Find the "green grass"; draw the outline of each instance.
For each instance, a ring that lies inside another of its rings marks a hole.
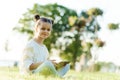
[[[72,70],[71,70],[66,74],[64,79],[62,79],[58,77],[54,77],[50,76],[46,77],[42,75],[37,74],[27,75],[20,75],[19,72],[18,68],[15,68],[11,67],[13,68],[4,67],[0,67],[0,80],[120,80],[120,74],[111,73],[107,73],[95,72],[76,72]]]

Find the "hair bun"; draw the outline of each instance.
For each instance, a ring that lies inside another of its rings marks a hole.
[[[40,16],[38,14],[34,16],[35,21],[39,20],[40,18]]]

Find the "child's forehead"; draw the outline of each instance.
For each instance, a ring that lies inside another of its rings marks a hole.
[[[42,22],[40,26],[43,27],[48,28],[52,28],[52,25],[51,24],[46,22]]]
[[[52,26],[50,23],[46,22],[42,22],[41,25],[46,26]]]

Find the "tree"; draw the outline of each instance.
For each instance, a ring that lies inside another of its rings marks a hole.
[[[74,32],[72,32],[74,36],[72,36],[68,35],[63,38],[67,39],[71,39],[73,41],[68,45],[66,45],[66,49],[62,52],[64,53],[61,53],[61,56],[65,57],[65,55],[67,56],[70,61],[71,59],[73,69],[75,64],[75,63],[78,59],[79,61],[80,56],[84,53],[87,55],[86,58],[90,57],[89,58],[90,60],[91,55],[91,51],[90,51],[94,43],[94,39],[95,41],[98,37],[97,33],[100,29],[100,26],[97,20],[98,15],[99,16],[102,16],[103,12],[101,9],[97,8],[92,8],[87,11],[82,11],[79,17],[76,18],[78,19],[70,19],[72,20],[76,20],[74,21],[72,21],[73,26],[71,29],[75,28],[73,29],[75,30],[71,30]],[[85,45],[80,44],[82,43],[83,41]],[[103,46],[99,45],[97,46],[101,46],[101,47]],[[86,41],[89,40],[89,42]],[[71,25],[71,22],[70,23]],[[73,23],[74,22],[74,25]]]

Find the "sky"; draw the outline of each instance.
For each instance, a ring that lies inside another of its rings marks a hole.
[[[120,11],[118,5],[119,7],[119,0],[83,0],[4,0],[0,1],[0,11],[1,9],[0,17],[0,27],[1,25],[0,34],[0,60],[4,59],[17,60],[20,58],[21,53],[22,49],[27,41],[26,39],[26,35],[22,35],[22,36],[18,33],[13,32],[12,29],[18,24],[18,20],[19,20],[23,13],[27,12],[27,9],[33,7],[34,3],[38,3],[42,5],[44,5],[50,3],[57,3],[62,5],[68,8],[75,10],[79,13],[83,10],[87,10],[94,7],[97,7],[103,10],[104,13],[102,17],[99,18],[99,22],[102,28],[102,29],[99,35],[106,43],[106,45],[102,48],[98,50],[99,56],[99,61],[113,62],[117,65],[120,65],[120,38],[119,33],[120,35],[120,29],[116,31],[109,31],[107,28],[107,24],[112,22],[113,23],[120,23]],[[10,52],[8,53],[7,54],[4,50],[4,45],[6,41],[6,40],[10,40],[9,41]]]

